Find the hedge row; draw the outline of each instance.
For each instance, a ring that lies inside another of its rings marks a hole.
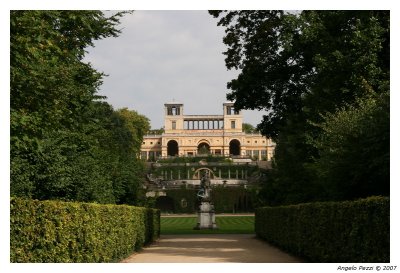
[[[214,207],[216,213],[225,213],[250,212],[254,211],[253,206],[253,193],[249,190],[242,187],[227,187],[217,186],[212,188],[211,194]],[[172,189],[166,191],[166,195],[172,199],[173,210],[168,210],[158,205],[156,205],[158,209],[162,210],[163,212],[174,213],[197,213],[200,202],[197,196],[198,189],[193,189],[190,188],[186,189]],[[183,199],[186,202],[182,202]]]
[[[16,198],[12,198],[10,212],[10,262],[114,262],[126,257],[134,251],[139,249],[146,243],[158,238],[160,230],[160,216],[158,210],[122,205],[107,205],[54,201],[40,201]]]
[[[256,209],[255,220],[255,229],[257,236],[295,255],[303,257],[312,262],[360,262],[367,263],[390,262],[390,205],[389,198],[383,197],[371,197],[369,198],[355,201],[335,202],[321,202],[278,207],[265,207]]]

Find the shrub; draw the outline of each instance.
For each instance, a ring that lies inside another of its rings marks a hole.
[[[102,205],[90,203],[81,203],[54,201],[44,201],[16,198],[12,198],[10,212],[10,262],[114,262],[126,257],[134,251],[140,249],[144,244],[157,238],[160,230],[159,223],[159,211],[152,209],[122,205]]]
[[[265,207],[256,209],[255,222],[255,229],[258,236],[296,255],[304,257],[313,262],[361,262],[365,263],[390,262],[390,205],[389,198],[383,197],[372,197],[355,201],[335,202],[320,202],[278,207]]]

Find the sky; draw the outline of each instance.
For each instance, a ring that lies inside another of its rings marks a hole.
[[[150,118],[153,128],[161,128],[163,120],[163,104],[174,99],[185,104],[184,114],[222,114],[222,104],[226,99],[226,83],[236,76],[236,72],[228,72],[225,67],[223,52],[225,48],[222,42],[223,28],[216,26],[217,21],[207,14],[206,9],[284,9],[289,10],[316,9],[391,9],[391,48],[400,49],[400,7],[392,0],[375,1],[371,0],[355,1],[342,0],[330,1],[307,0],[261,1],[217,0],[185,1],[184,5],[178,4],[176,0],[160,0],[154,7],[153,0],[142,1],[141,5],[134,0],[84,0],[55,1],[51,0],[7,1],[2,2],[3,9],[0,9],[0,23],[3,27],[0,37],[1,55],[0,106],[0,122],[3,126],[1,136],[1,173],[4,181],[10,178],[9,157],[10,132],[9,115],[10,111],[9,60],[9,9],[139,9],[143,10],[154,9],[162,10],[171,9],[196,9],[201,11],[162,11],[152,12],[138,11],[122,19],[122,32],[119,38],[109,38],[98,41],[93,49],[88,49],[86,60],[91,62],[95,68],[109,75],[105,80],[98,93],[108,96],[107,101],[116,108],[126,107],[133,109]],[[5,243],[0,249],[1,265],[4,272],[66,272],[88,270],[99,272],[145,272],[151,269],[167,271],[174,265],[173,272],[189,272],[193,273],[209,271],[209,264],[184,264],[178,265],[154,264],[150,267],[146,264],[118,267],[114,264],[37,264],[9,264],[9,247]],[[400,81],[398,65],[400,58],[400,50],[391,50],[391,57],[391,107],[391,207],[397,209],[400,205],[400,199],[397,198],[400,173],[399,163],[400,151],[400,127],[398,123],[400,94]],[[296,264],[294,268],[287,264],[212,264],[213,271],[226,272],[289,272],[293,271],[306,272],[337,272],[337,264]],[[2,235],[5,242],[9,237],[9,188],[7,183],[3,183],[0,198],[1,209],[5,217],[0,218]],[[255,125],[261,118],[260,113],[244,113],[244,120]],[[392,265],[398,263],[398,244],[392,243]],[[391,216],[391,231],[399,230],[400,225],[398,219]],[[400,242],[398,232],[391,232],[391,242]]]
[[[157,129],[163,127],[164,103],[173,101],[184,103],[184,114],[222,114],[222,104],[227,101],[226,96],[229,91],[226,86],[229,81],[237,76],[238,71],[228,71],[225,65],[223,52],[227,49],[222,40],[225,28],[217,26],[217,20],[210,15],[204,9],[195,11],[136,11],[132,14],[125,15],[121,20],[119,28],[123,30],[118,38],[112,37],[96,41],[94,48],[89,48],[85,61],[90,62],[94,68],[108,75],[99,90],[99,94],[107,96],[107,101],[116,109],[125,107],[135,110],[149,118],[153,129]],[[265,112],[245,110],[243,114],[244,121],[255,126],[262,120],[262,116]]]

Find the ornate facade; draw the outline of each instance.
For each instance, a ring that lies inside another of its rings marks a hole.
[[[271,140],[266,138],[260,134],[248,134],[242,131],[242,125],[243,121],[241,112],[235,110],[232,102],[223,103],[223,115],[184,115],[183,103],[165,103],[164,132],[162,135],[145,135],[141,149],[141,158],[146,159],[155,159],[159,157],[176,156],[193,156],[199,154],[206,154],[230,156],[241,158],[250,158],[258,160],[270,160],[274,153],[275,144]]]

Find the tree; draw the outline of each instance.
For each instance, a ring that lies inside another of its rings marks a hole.
[[[334,110],[337,104],[353,101],[357,95],[364,93],[367,84],[377,91],[388,85],[389,55],[389,13],[384,11],[304,11],[298,14],[286,13],[282,11],[209,11],[216,18],[221,17],[217,25],[226,27],[226,35],[223,40],[228,47],[225,61],[228,69],[241,69],[241,73],[227,85],[231,92],[227,95],[228,99],[235,100],[235,109],[264,109],[268,111],[260,127],[263,133],[270,137],[277,137],[280,127],[284,127],[289,115],[315,110],[318,114],[324,110]],[[322,103],[317,103],[314,99],[321,99]],[[369,65],[367,70],[365,65]]]
[[[97,98],[96,93],[103,75],[82,61],[87,46],[93,46],[93,41],[105,37],[116,36],[119,32],[115,27],[123,13],[118,13],[108,18],[99,11],[10,11],[11,32],[10,41],[10,54],[11,69],[10,74],[11,100],[10,104],[11,112],[11,125],[13,140],[17,141],[16,137],[22,138],[24,136],[30,139],[41,136],[45,130],[63,127],[73,127],[79,119],[81,113],[93,100]]]
[[[144,134],[149,128],[148,119],[135,112],[124,109],[116,111],[96,94],[104,75],[82,61],[87,46],[93,46],[93,41],[101,38],[118,36],[119,30],[115,29],[123,12],[107,17],[101,11],[11,11],[11,76],[11,195],[45,199],[56,199],[106,203],[119,203],[138,204],[140,200],[141,185],[144,174],[143,164],[137,158]]]
[[[151,135],[162,135],[165,131],[163,127],[159,129],[152,129],[148,131],[148,134]]]
[[[337,108],[351,104],[371,91],[380,94],[389,91],[389,11],[305,11],[298,13],[291,13],[280,11],[210,11],[210,14],[219,19],[218,25],[226,27],[224,41],[228,47],[225,61],[228,69],[242,69],[237,78],[230,81],[227,86],[232,91],[226,96],[230,100],[235,100],[235,109],[264,109],[268,112],[257,127],[265,135],[274,139],[277,144],[275,158],[274,180],[284,196],[298,196],[282,202],[299,202],[325,198],[312,190],[316,188],[316,173],[307,167],[319,156],[318,147],[309,143],[308,138],[318,138],[321,133],[321,128],[312,124],[322,124],[324,115],[335,112]]]
[[[256,131],[255,127],[252,125],[248,123],[244,123],[243,122],[242,127],[243,132],[250,134],[251,133],[255,133]]]
[[[373,94],[357,100],[355,104],[343,107],[334,113],[328,114],[324,117],[324,122],[317,125],[323,130],[318,139],[310,139],[311,143],[318,149],[319,155],[314,164],[308,167],[317,173],[318,179],[323,185],[329,199],[341,200],[367,197],[371,195],[383,195],[388,196],[390,192],[390,122],[389,114],[390,100],[388,92],[380,95]]]
[[[136,111],[125,108],[116,111],[113,116],[113,125],[112,130],[114,141],[114,143],[120,144],[118,148],[109,149],[109,152],[114,154],[118,159],[114,168],[113,177],[110,179],[113,181],[114,189],[114,193],[117,203],[134,204],[138,204],[139,199],[140,201],[144,197],[140,196],[143,179],[145,176],[144,164],[139,158],[140,150],[144,134],[148,131],[150,127],[148,118],[137,113]]]

